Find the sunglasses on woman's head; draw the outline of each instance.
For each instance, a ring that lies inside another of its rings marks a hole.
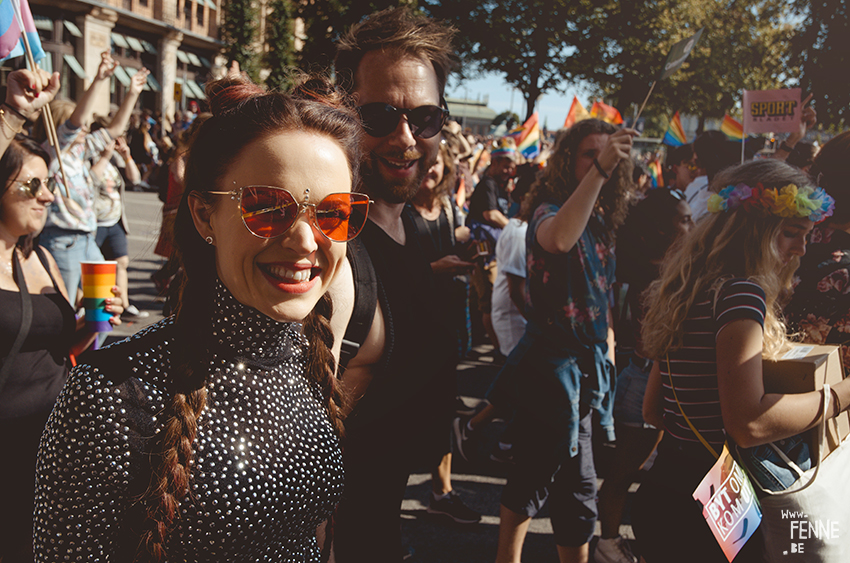
[[[305,190],[305,200],[299,204],[290,192],[283,188],[268,186],[245,186],[229,192],[212,191],[207,193],[218,195],[229,195],[238,202],[243,223],[250,233],[260,238],[274,238],[285,234],[292,226],[301,213],[312,209],[312,222],[327,239],[336,242],[346,242],[356,237],[365,225],[371,200],[363,193],[336,193],[330,194],[316,204],[308,203],[309,190]]]
[[[445,100],[441,98],[441,106],[425,105],[410,109],[397,108],[391,105],[380,102],[369,103],[358,107],[364,129],[372,137],[384,137],[392,133],[397,127],[402,116],[406,116],[412,135],[424,139],[431,138],[440,132],[449,115],[448,109],[444,109],[446,105]]]
[[[41,181],[39,178],[33,177],[26,181],[15,181],[15,183],[19,185],[18,189],[26,193],[30,198],[37,198],[43,185],[50,193],[54,193],[56,186],[55,181],[51,178],[46,183]]]

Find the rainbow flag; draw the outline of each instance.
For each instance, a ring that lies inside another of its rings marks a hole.
[[[539,155],[540,151],[540,143],[541,135],[538,120],[539,120],[538,113],[534,112],[530,118],[520,127],[513,130],[506,135],[514,137],[517,145],[517,150],[528,159],[532,159]]]
[[[612,106],[597,101],[593,103],[590,112],[590,117],[599,119],[608,123],[616,125],[622,124],[623,120],[619,111]]]
[[[662,166],[658,160],[654,160],[647,163],[647,168],[652,179],[652,187],[656,188],[660,187],[664,185]]]
[[[570,109],[564,123],[563,129],[566,129],[580,121],[590,118],[590,114],[574,96]]]
[[[0,61],[24,55],[25,51],[21,31],[21,23],[26,34],[35,62],[39,61],[45,57],[41,44],[27,0],[0,0]]]
[[[743,137],[743,129],[742,124],[731,117],[728,114],[724,114],[724,118],[721,124],[720,130],[731,140],[737,141],[741,141]]]
[[[678,110],[669,123],[668,129],[662,141],[663,144],[673,147],[681,146],[688,143],[687,138],[681,123]]]

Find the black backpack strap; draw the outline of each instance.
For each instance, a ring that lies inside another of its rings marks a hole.
[[[353,310],[342,343],[340,354],[339,366],[345,368],[351,359],[355,357],[370,331],[378,301],[378,282],[371,259],[364,245],[357,238],[347,242],[347,257],[351,267],[355,289],[355,298]]]
[[[29,333],[32,319],[32,300],[26,284],[22,267],[17,257],[17,247],[13,248],[12,259],[13,271],[16,276],[17,284],[20,290],[22,316],[19,331],[9,353],[5,359],[2,368],[0,368],[0,390],[1,392],[10,374],[12,363],[21,349],[25,340]]]

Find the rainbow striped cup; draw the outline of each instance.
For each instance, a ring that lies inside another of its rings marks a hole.
[[[109,320],[113,315],[104,309],[106,299],[113,297],[112,288],[116,283],[116,272],[117,262],[113,261],[87,262],[81,262],[82,273],[83,305],[85,309],[85,319],[88,330],[92,332],[108,332],[114,330]]]

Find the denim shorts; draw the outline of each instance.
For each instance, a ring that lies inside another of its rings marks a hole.
[[[82,231],[72,231],[50,227],[43,229],[38,242],[47,249],[54,258],[61,274],[72,303],[76,298],[76,289],[80,286],[82,261],[104,261],[103,256],[96,243],[94,234]]]
[[[550,429],[544,424],[519,414],[515,417],[512,428],[515,433],[514,446],[515,463],[509,473],[507,482],[502,491],[501,504],[518,514],[534,518],[549,499],[549,512],[555,540],[557,546],[578,547],[588,542],[593,536],[597,518],[597,481],[592,449],[592,412],[588,410],[580,419],[578,449],[578,455],[570,456],[569,449],[552,441]]]
[[[642,411],[643,401],[651,368],[651,363],[643,370],[634,360],[630,359],[628,364],[617,377],[614,410],[614,417],[616,422],[632,427],[643,428],[655,428],[651,425],[646,423],[643,418]]]
[[[120,222],[108,227],[98,226],[96,234],[96,243],[106,260],[114,260],[128,255],[128,244],[126,232]]]

